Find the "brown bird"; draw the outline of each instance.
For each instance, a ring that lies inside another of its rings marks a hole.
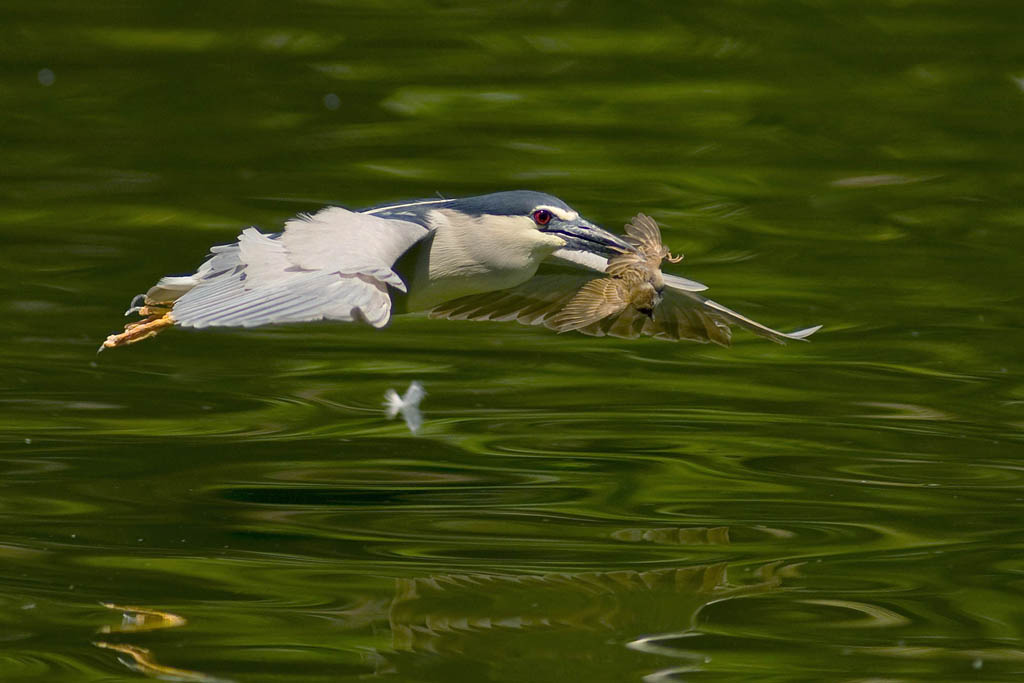
[[[608,259],[606,272],[610,277],[592,280],[583,286],[565,308],[552,318],[551,327],[559,332],[580,329],[621,313],[628,307],[654,321],[654,311],[660,302],[665,283],[660,267],[663,259],[676,264],[683,256],[673,256],[663,243],[658,223],[641,212],[626,227],[626,241],[637,248],[636,252],[624,251]],[[631,325],[634,316],[628,316]]]

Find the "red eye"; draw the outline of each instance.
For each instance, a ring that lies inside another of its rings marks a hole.
[[[552,214],[549,210],[540,209],[533,212],[532,216],[534,221],[539,225],[546,225],[550,222],[552,218]]]

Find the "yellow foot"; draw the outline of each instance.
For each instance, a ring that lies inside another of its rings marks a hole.
[[[137,311],[139,315],[145,318],[156,317],[160,317],[169,313],[173,305],[173,302],[162,302],[160,303],[148,304],[141,307]]]
[[[151,312],[143,309],[149,315],[145,319],[126,325],[123,332],[109,335],[100,347],[100,351],[106,348],[115,348],[128,345],[154,336],[175,323],[170,311],[158,312]]]

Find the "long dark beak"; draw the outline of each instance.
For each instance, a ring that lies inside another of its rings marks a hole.
[[[635,252],[636,248],[628,243],[623,239],[581,218],[573,221],[552,220],[548,225],[540,229],[544,232],[554,234],[560,237],[566,241],[566,249],[590,252],[606,257],[610,257],[623,252]]]

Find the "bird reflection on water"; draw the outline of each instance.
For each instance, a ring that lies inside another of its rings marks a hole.
[[[480,671],[496,665],[503,666],[502,680],[565,681],[566,642],[580,655],[570,660],[575,680],[635,680],[636,672],[656,666],[668,655],[675,671],[692,653],[679,647],[678,639],[700,634],[699,615],[709,605],[775,592],[800,573],[801,563],[773,562],[732,566],[726,562],[658,562],[643,570],[621,567],[523,573],[510,568],[504,572],[399,573],[393,578],[380,577],[381,594],[340,609],[312,609],[316,616],[330,615],[336,624],[326,628],[330,638],[345,630],[374,635],[360,649],[379,675],[403,676],[420,680],[484,680]],[[104,607],[122,614],[122,623],[102,627],[103,640],[92,643],[98,648],[116,653],[122,666],[152,678],[200,683],[226,683],[233,670],[222,660],[218,669],[208,672],[162,664],[161,658],[183,660],[214,666],[208,647],[219,647],[220,641],[206,642],[210,632],[192,629],[185,617],[151,607],[129,607],[103,602]],[[631,527],[609,531],[610,543],[675,548],[671,555],[705,553],[730,545],[731,529],[723,527]],[[147,648],[133,642],[155,630],[166,630],[164,639],[149,639]],[[251,649],[232,639],[224,654]],[[452,677],[451,666],[465,667],[465,674]],[[266,607],[253,607],[262,614]]]

